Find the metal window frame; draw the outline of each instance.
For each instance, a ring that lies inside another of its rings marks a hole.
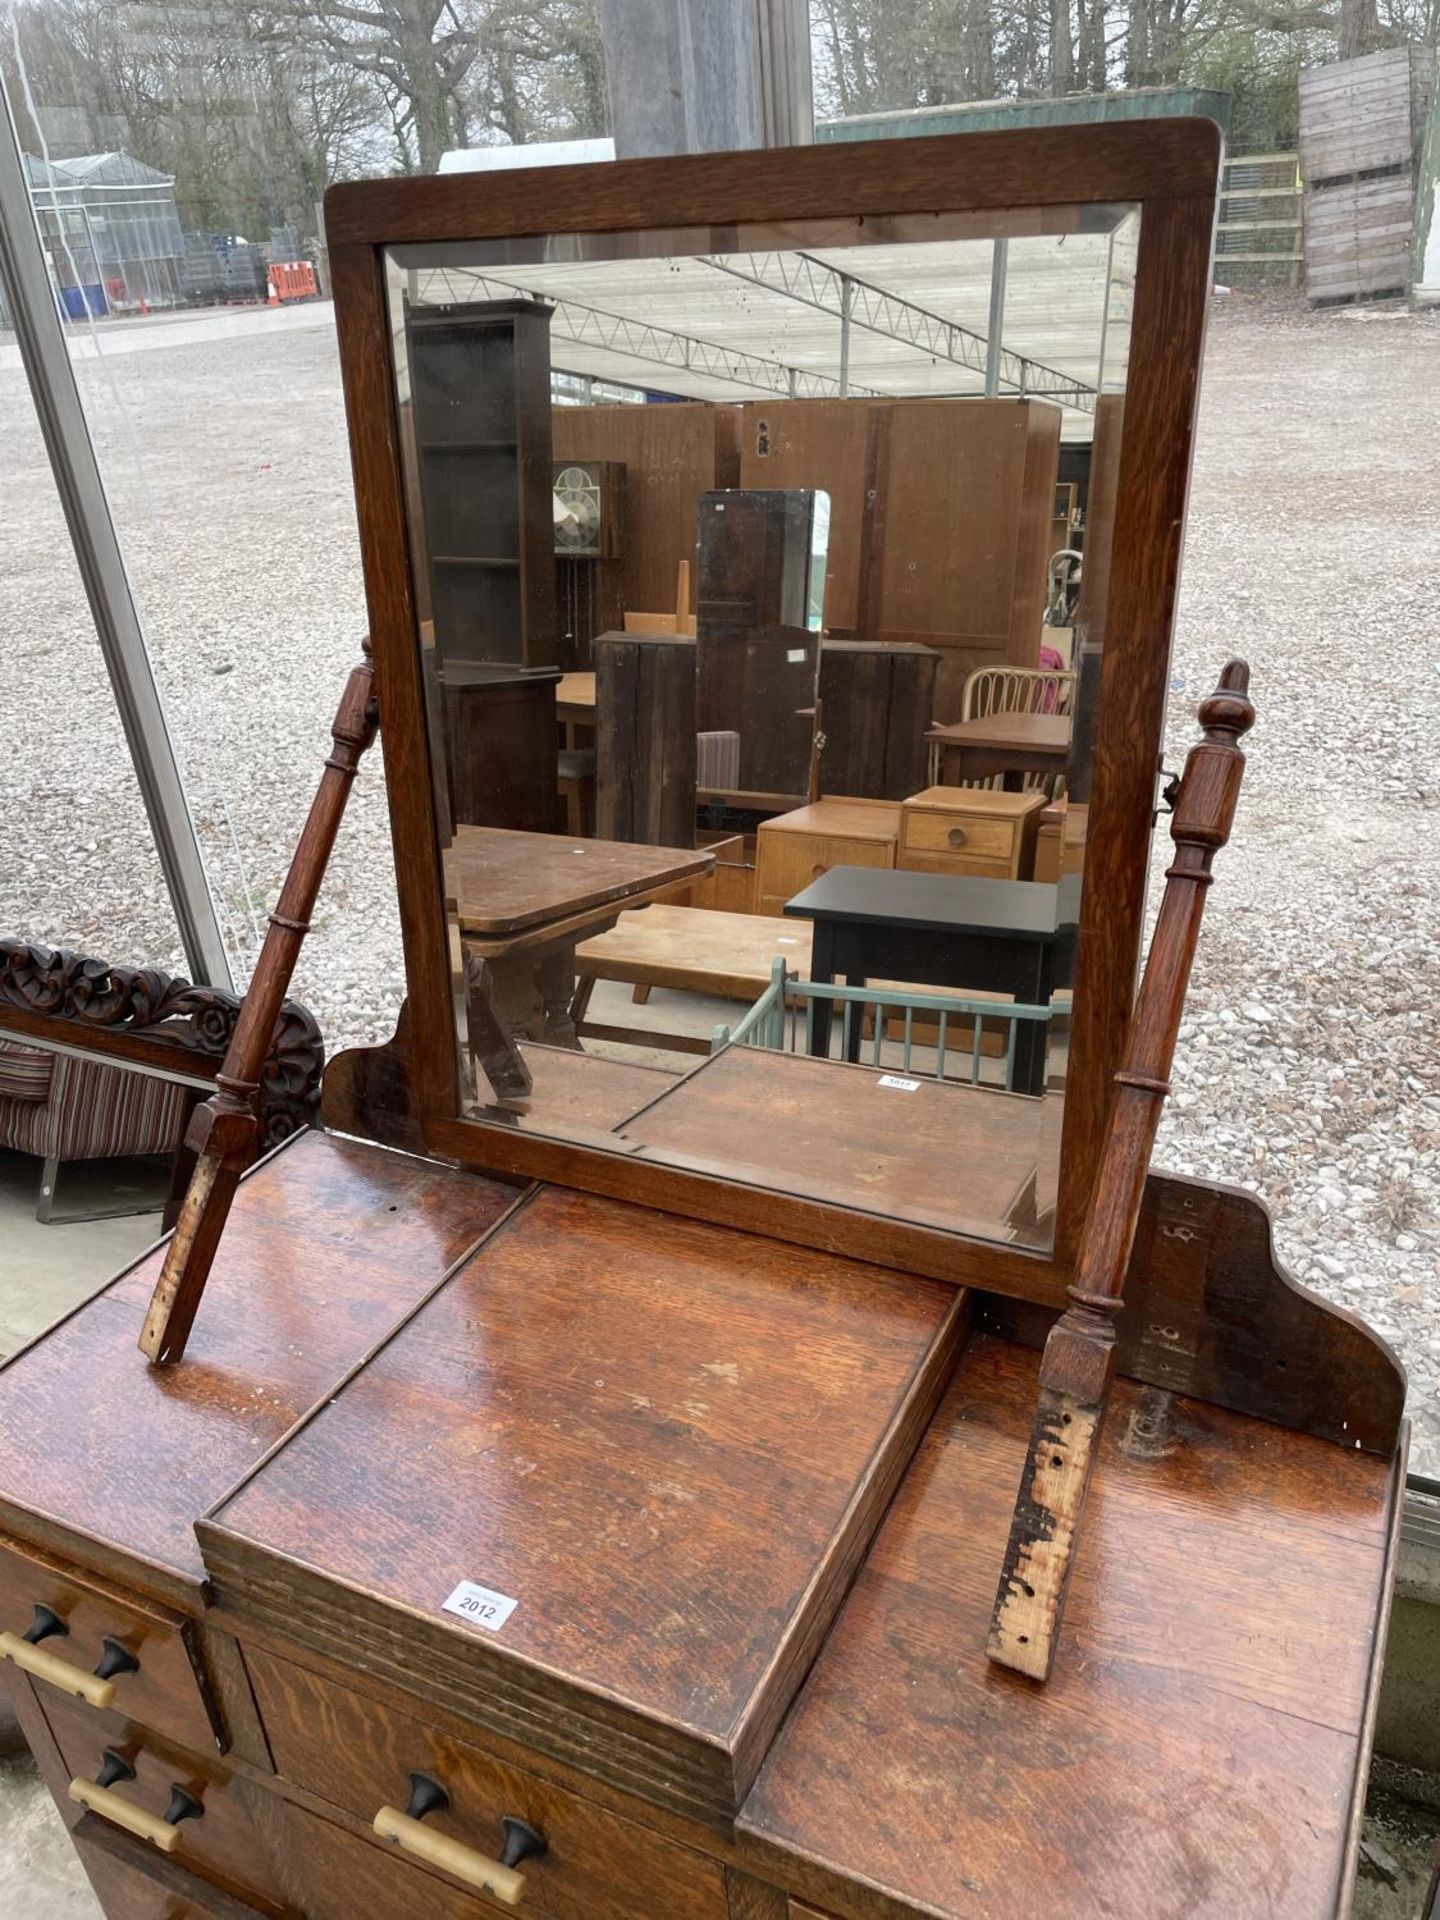
[[[233,991],[234,981],[204,861],[79,392],[53,292],[9,97],[0,81],[0,278],[42,433],[192,979]]]

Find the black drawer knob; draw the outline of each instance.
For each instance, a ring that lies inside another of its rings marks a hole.
[[[504,1841],[500,1859],[502,1866],[513,1869],[528,1859],[541,1856],[548,1851],[548,1842],[545,1835],[521,1819],[506,1815],[501,1822]]]
[[[111,1748],[105,1748],[102,1753],[102,1765],[96,1777],[96,1785],[109,1789],[119,1781],[130,1781],[136,1779],[135,1768],[122,1754]]]
[[[203,1818],[204,1808],[200,1800],[179,1784],[172,1784],[169,1802],[163,1817],[168,1825],[177,1825],[184,1820]]]
[[[27,1643],[35,1645],[52,1636],[67,1636],[69,1631],[67,1622],[51,1608],[43,1603],[34,1603],[32,1624],[23,1637]]]
[[[109,1637],[102,1639],[102,1656],[94,1671],[96,1676],[103,1680],[111,1680],[122,1674],[138,1671],[140,1664],[135,1656],[119,1642]]]
[[[410,1787],[410,1796],[405,1810],[407,1818],[418,1821],[430,1814],[447,1810],[451,1806],[450,1797],[440,1782],[428,1774],[418,1771],[411,1771],[409,1775]]]

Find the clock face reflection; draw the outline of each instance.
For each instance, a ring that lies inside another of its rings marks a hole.
[[[554,531],[557,550],[583,552],[593,550],[598,544],[600,515],[599,498],[590,477],[582,467],[568,467],[560,473],[554,484]]]

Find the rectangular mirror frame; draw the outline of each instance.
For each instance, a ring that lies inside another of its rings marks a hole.
[[[1221,134],[1210,120],[1180,119],[857,143],[339,185],[325,196],[326,225],[380,713],[410,1007],[402,1058],[408,1104],[426,1151],[473,1166],[575,1187],[1024,1298],[1059,1303],[1083,1221],[1137,975],[1209,282]],[[840,216],[975,214],[980,230],[1005,231],[1004,216],[1044,207],[1129,202],[1142,212],[1106,624],[1054,1246],[1049,1253],[995,1244],[703,1173],[460,1118],[457,1063],[388,322],[384,250],[396,246],[554,233],[744,226]]]

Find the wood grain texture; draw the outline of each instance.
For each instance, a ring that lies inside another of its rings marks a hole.
[[[572,919],[596,907],[700,876],[714,864],[711,853],[680,847],[661,847],[474,828],[460,828],[444,859],[447,894],[465,934],[494,938]]]
[[[867,443],[877,406],[867,400],[746,402],[740,408],[740,485],[747,489],[815,489],[827,492],[831,503],[824,586],[823,615],[826,629],[853,630],[860,624],[859,576],[874,500],[867,501],[866,475]]]
[[[449,964],[443,918],[435,906],[444,897],[434,816],[430,730],[427,723],[400,442],[399,419],[384,259],[367,246],[344,246],[328,235],[328,257],[351,450],[378,706],[384,738],[384,766],[406,957],[408,997],[416,1011],[411,1048],[417,1109],[423,1114],[458,1111],[458,1063],[449,1010]]]
[[[816,499],[814,492],[759,489],[708,493],[700,499],[696,578],[695,727],[700,731],[738,734],[739,772],[728,786],[747,795],[804,797],[810,790],[818,683],[819,635],[807,625]]]
[[[1173,1058],[1216,853],[1228,843],[1246,762],[1238,740],[1254,725],[1254,709],[1247,696],[1248,666],[1232,659],[1198,711],[1204,734],[1189,751],[1170,826],[1176,854],[1166,871],[1165,886],[1106,1124],[1105,1137],[1064,1313],[1048,1335],[1041,1368],[1039,1398],[995,1605],[990,1657],[1037,1679],[1046,1679],[1053,1657],[1115,1355],[1115,1328]]]
[[[1044,402],[959,398],[753,402],[741,408],[741,485],[757,488],[819,488],[831,501],[823,614],[826,626],[867,643],[895,642],[895,658],[933,656],[938,682],[929,673],[922,727],[938,713],[958,716],[965,675],[981,660],[1034,666],[1042,616],[1060,412]],[[906,785],[855,784],[848,773],[886,765],[883,739],[864,752],[866,716],[839,712],[837,698],[863,684],[840,679],[825,702],[827,789],[899,799],[920,783],[918,775]],[[912,732],[902,751],[915,758],[918,736]],[[963,541],[951,538],[955,524],[967,529]]]
[[[199,1751],[214,1750],[222,1736],[222,1725],[214,1698],[201,1672],[194,1623],[171,1611],[119,1597],[105,1584],[37,1550],[8,1545],[0,1547],[0,1628],[23,1636],[31,1627],[35,1607],[47,1607],[64,1623],[65,1631],[47,1636],[40,1644],[43,1650],[88,1676],[95,1673],[111,1643],[122,1649],[137,1665],[113,1675],[114,1708]]]
[[[788,1920],[795,1910],[782,1891],[733,1868],[727,1871],[730,1920]]]
[[[694,841],[696,809],[695,641],[675,635],[646,636],[604,632],[595,641],[597,697],[595,714],[597,759],[596,833],[599,840],[686,847]]]
[[[525,1907],[592,1920],[630,1920],[634,1915],[693,1916],[693,1920],[725,1920],[723,1870],[715,1863],[529,1773],[505,1765],[471,1744],[449,1738],[426,1723],[333,1683],[295,1662],[252,1651],[249,1662],[280,1774],[368,1822],[381,1804],[405,1805],[410,1770],[421,1770],[440,1782],[450,1797],[450,1808],[427,1816],[425,1826],[494,1858],[500,1853],[502,1817],[521,1818],[547,1837],[547,1853],[525,1863]]]
[[[675,614],[677,565],[694,557],[697,537],[697,505],[702,492],[739,483],[724,473],[727,457],[724,438],[729,410],[698,402],[678,402],[659,407],[568,406],[552,409],[552,434],[556,461],[609,460],[625,465],[627,511],[620,562],[622,610]],[[687,588],[687,609],[693,599]]]
[[[1113,1074],[1120,1063],[1140,955],[1146,868],[1163,734],[1163,713],[1188,490],[1209,277],[1210,219],[1194,201],[1147,196],[1143,204],[1126,399],[1092,764],[1084,893],[1077,955],[1055,1254],[1061,1264],[1073,1260],[1097,1165]]]
[[[1035,849],[1040,817],[1045,808],[1045,795],[938,786],[914,793],[903,805],[896,865],[902,869],[969,874],[979,877],[1029,881],[1034,877]]]
[[[1069,747],[1070,725],[1068,717],[1042,713],[1004,712],[931,728],[926,738],[945,747],[1001,750],[1010,748],[1049,755],[1062,760]]]
[[[1053,1167],[1041,1179],[1044,1142],[1042,1102],[994,1091],[922,1079],[911,1093],[881,1086],[882,1069],[734,1046],[715,1057],[618,1128],[621,1138],[655,1155],[729,1174],[732,1178],[874,1211],[894,1219],[988,1236],[1026,1230],[1010,1224],[1026,1187],[1037,1180],[1053,1197]],[[757,1130],[756,1115],[764,1113],[766,1125]]]
[[[879,561],[875,628],[886,636],[924,642],[940,651],[933,715],[949,720],[961,714],[965,680],[978,665],[1037,666],[1046,590],[1047,551],[1059,443],[1060,409],[1040,401],[965,399],[904,401],[890,410],[883,469],[885,492],[883,554]],[[953,538],[956,525],[964,525],[965,539]]]
[[[180,1862],[90,1816],[85,1818],[73,1834],[78,1855],[108,1920],[253,1920],[256,1913],[278,1913],[282,1910],[267,1903],[258,1907],[248,1899],[243,1901],[197,1877]]]
[[[222,1064],[216,1075],[216,1093],[192,1114],[185,1136],[186,1148],[198,1156],[139,1337],[139,1347],[155,1365],[174,1365],[183,1355],[240,1177],[254,1158],[259,1142],[259,1097],[262,1079],[295,965],[312,916],[359,762],[376,735],[378,721],[368,639],[362,664],[350,672],[331,726],[331,748],[296,845]]]
[[[482,232],[513,234],[742,223],[742,245],[760,244],[743,233],[744,224],[891,212],[933,216],[937,208],[1015,209],[1151,197],[1213,197],[1219,162],[1220,132],[1209,120],[1176,118],[1159,122],[969,134],[843,148],[816,147],[619,162],[598,179],[592,167],[569,166],[509,174],[501,183],[441,175],[420,182],[391,180],[338,185],[325,194],[326,227],[331,247],[472,238]]]
[[[926,752],[923,736],[934,715],[939,650],[911,644],[826,639],[821,640],[820,697],[825,740],[820,767],[821,791],[899,800],[918,790],[925,782]]]
[[[477,1916],[513,1915],[516,1911],[423,1868],[370,1834],[360,1833],[314,1811],[273,1798],[264,1809],[264,1833],[276,1862],[278,1878],[293,1911],[308,1920],[359,1920],[359,1916],[383,1916],[383,1920],[476,1920]],[[581,1911],[567,1905],[549,1910],[555,1920],[582,1920]]]
[[[468,672],[459,664],[442,667],[432,682],[432,725],[437,736],[437,758],[444,756],[436,778],[444,784],[446,811],[451,822],[464,827],[542,833],[561,830],[563,813],[557,782],[556,737],[558,676],[537,671],[507,680],[484,668]]]
[[[93,1780],[100,1771],[107,1748],[119,1752],[134,1770],[135,1779],[117,1781],[112,1790],[120,1799],[156,1817],[165,1817],[173,1786],[179,1785],[201,1805],[201,1815],[180,1822],[180,1839],[174,1858],[238,1895],[255,1896],[272,1911],[278,1906],[268,1861],[249,1811],[253,1791],[211,1756],[203,1758],[161,1738],[147,1728],[114,1713],[98,1713],[43,1686],[36,1690],[69,1778]]]
[[[1018,1348],[978,1335],[965,1352],[954,1383],[739,1821],[761,1873],[781,1852],[808,1897],[846,1913],[947,1916],[1144,1914],[1148,1920],[1222,1920],[1263,1912],[1272,1920],[1334,1914],[1346,1852],[1352,1784],[1367,1762],[1363,1726],[1396,1484],[1386,1462],[1190,1402],[1177,1402],[1174,1449],[1155,1460],[1130,1459],[1124,1450],[1136,1390],[1117,1385],[1070,1597],[1066,1637],[1046,1689],[990,1665],[984,1654],[993,1584],[1026,1440],[1038,1362]]]
[[[770,916],[657,904],[638,912],[623,914],[614,928],[577,946],[576,960],[579,976],[752,1001],[769,985],[774,959],[783,958],[790,973],[808,977],[812,930],[808,925]]]
[[[1100,648],[1104,643],[1115,532],[1117,499],[1123,441],[1125,398],[1124,394],[1101,394],[1097,399],[1085,512],[1083,565],[1080,589],[1075,608],[1075,623],[1081,643]]]
[[[1387,1345],[1352,1314],[1297,1284],[1276,1260],[1270,1214],[1248,1191],[1151,1171],[1125,1283],[1125,1303],[1117,1320],[1116,1371],[1141,1383],[1196,1398],[1391,1460],[1398,1445],[1406,1392],[1404,1371]],[[1042,1347],[1053,1315],[1022,1302],[985,1295],[976,1309],[979,1323],[1007,1338]]]
[[[145,968],[121,966],[90,956],[0,937],[0,1032],[79,1051],[95,1059],[149,1066],[181,1080],[214,1082],[235,1031],[242,1002],[237,994]],[[288,997],[281,1003],[270,1046],[258,1072],[257,1117],[262,1151],[314,1120],[325,1045],[313,1015]]]
[[[159,1247],[0,1370],[0,1518],[13,1535],[50,1547],[190,1612],[199,1608],[202,1570],[191,1524],[432,1286],[516,1198],[514,1188],[362,1144],[313,1133],[297,1137],[243,1180],[212,1274],[208,1310],[185,1364],[162,1377],[133,1348],[162,1254]]]
[[[71,1830],[83,1819],[83,1809],[66,1797],[66,1790],[70,1776],[42,1708],[37,1683],[8,1662],[0,1670],[0,1699],[12,1709],[30,1755],[51,1795],[60,1817],[67,1828]]]
[[[961,1322],[946,1288],[548,1188],[520,1211],[373,1360],[199,1529],[208,1568],[224,1605],[389,1672],[421,1694],[453,1700],[476,1719],[666,1803],[718,1818],[733,1812],[818,1641],[947,1369]],[[500,1635],[467,1630],[442,1605],[463,1578],[514,1596],[520,1604]]]
[[[756,910],[767,917],[778,917],[791,897],[829,868],[838,864],[892,867],[896,861],[902,807],[897,802],[833,796],[763,821],[757,835],[756,870]]]
[[[409,1002],[403,1001],[391,1039],[379,1045],[346,1049],[330,1060],[322,1082],[320,1116],[322,1126],[414,1154],[424,1154],[425,1147],[410,1029]]]

